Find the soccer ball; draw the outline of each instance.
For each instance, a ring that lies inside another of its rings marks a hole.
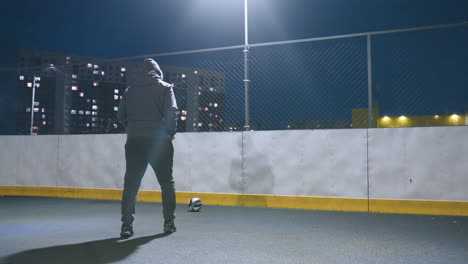
[[[202,205],[202,201],[198,198],[193,198],[191,199],[190,200],[188,206],[189,207],[189,211],[194,212],[199,212],[201,209]]]

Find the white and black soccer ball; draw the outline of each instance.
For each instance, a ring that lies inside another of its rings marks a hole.
[[[197,198],[193,198],[191,199],[190,200],[188,206],[189,207],[189,211],[194,212],[200,212],[202,205],[203,205],[201,199]]]

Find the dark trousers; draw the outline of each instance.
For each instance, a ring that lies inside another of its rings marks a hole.
[[[162,194],[163,216],[167,221],[175,218],[175,213],[176,202],[174,182],[172,174],[174,150],[171,140],[166,136],[157,136],[153,137],[138,137],[128,138],[125,146],[126,168],[124,183],[124,188],[121,207],[122,217],[122,222],[127,223],[133,223],[135,212],[135,205],[139,188],[143,177],[147,168],[148,163],[151,165],[156,175],[161,188]]]

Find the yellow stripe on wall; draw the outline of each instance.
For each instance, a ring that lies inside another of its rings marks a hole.
[[[182,192],[177,192],[177,203],[187,204],[190,198],[197,197],[201,199],[204,204],[210,205],[264,207],[319,210],[350,211],[388,213],[423,214],[446,215],[457,215],[468,216],[468,202],[403,200],[372,199],[368,201],[367,199],[322,197],[286,196],[238,194],[204,193]],[[77,188],[65,187],[40,187],[18,186],[0,186],[0,195],[11,196],[32,196],[74,198],[96,199],[117,200],[121,200],[122,190],[114,189]],[[138,200],[148,202],[161,202],[161,191],[140,191]]]
[[[415,200],[400,200],[378,199],[370,199],[369,204],[370,212],[387,213],[421,214],[442,215],[451,215],[468,216],[468,202],[458,201],[437,201]]]

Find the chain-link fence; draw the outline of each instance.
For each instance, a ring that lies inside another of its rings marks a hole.
[[[252,130],[310,129],[467,125],[468,115],[468,30],[467,23],[449,26],[367,33],[249,45],[247,66],[244,60],[245,47],[240,46],[113,59],[105,59],[50,52],[25,50],[19,52],[17,66],[0,69],[1,88],[0,134],[77,134],[122,133],[123,129],[116,119],[119,103],[126,88],[138,78],[144,57],[152,57],[160,63],[166,81],[173,83],[180,114],[178,132],[225,131],[237,131],[245,129],[247,119]],[[250,111],[246,113],[245,82],[249,83],[248,104]],[[248,66],[248,81],[243,70]]]

